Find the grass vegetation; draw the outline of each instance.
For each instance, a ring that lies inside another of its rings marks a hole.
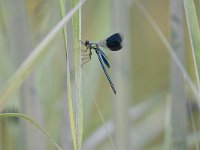
[[[116,150],[120,149],[129,150],[187,150],[200,149],[199,123],[200,91],[199,73],[200,67],[200,31],[199,27],[200,15],[200,2],[196,0],[166,0],[162,1],[156,0],[75,0],[39,0],[35,1],[27,0],[11,0],[7,1],[0,1],[0,125],[0,150],[52,150],[56,149],[71,150]],[[117,91],[114,96],[96,56],[94,52],[91,60],[81,68],[81,50],[85,47],[80,45],[79,40],[86,40],[97,41],[103,39],[116,32],[124,33],[123,49],[117,52],[112,52],[106,49],[102,49],[108,56],[111,67],[109,73]]]

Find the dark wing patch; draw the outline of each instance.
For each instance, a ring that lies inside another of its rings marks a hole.
[[[122,48],[123,34],[121,33],[116,33],[112,35],[106,39],[106,44],[109,49],[113,51],[117,51],[121,49]]]

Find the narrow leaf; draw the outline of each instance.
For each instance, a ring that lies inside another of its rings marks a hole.
[[[0,113],[0,117],[17,117],[21,119],[23,119],[28,122],[40,131],[41,131],[41,132],[44,136],[45,137],[56,147],[57,147],[58,150],[62,150],[62,148],[58,145],[57,144],[53,138],[49,135],[47,131],[44,130],[46,129],[42,129],[44,128],[40,126],[36,121],[29,117],[29,116],[17,113],[2,113],[1,115]]]
[[[199,78],[200,76],[200,44],[200,32],[198,22],[196,11],[195,7],[194,2],[193,0],[184,0],[184,7],[186,15],[188,29],[189,31],[190,40],[192,48],[193,54],[195,65],[197,80],[199,88],[200,88]]]

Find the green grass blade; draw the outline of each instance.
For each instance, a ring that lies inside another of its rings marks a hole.
[[[75,126],[75,122],[74,113],[73,104],[71,88],[70,72],[69,65],[69,57],[68,57],[69,55],[67,47],[67,40],[66,27],[64,27],[63,32],[65,47],[66,54],[67,70],[67,85],[68,105],[70,121],[71,130],[74,147],[74,149],[77,150],[77,136],[76,138],[77,133],[76,133],[77,131]],[[63,18],[66,12],[65,9],[64,2],[63,0],[59,0],[59,4],[60,14],[62,18]]]
[[[74,43],[74,59],[75,75],[76,93],[76,119],[77,139],[78,145],[77,145],[78,150],[82,149],[81,148],[82,139],[83,125],[83,108],[82,103],[81,88],[82,78],[81,59],[80,48],[79,43],[80,45],[79,39],[81,39],[81,11],[79,8],[79,12],[76,12],[72,18],[73,33]],[[72,0],[71,3],[73,8],[77,2],[78,3],[79,0]]]
[[[189,32],[190,40],[193,53],[193,57],[194,61],[196,74],[198,87],[199,89],[200,87],[199,79],[200,75],[200,43],[200,33],[198,21],[195,7],[194,2],[193,0],[184,0],[184,7],[186,15],[187,24]]]
[[[67,67],[67,73],[68,71],[67,75],[68,73],[67,77],[67,81],[68,95],[68,103],[69,111],[70,121],[72,136],[73,141],[74,145],[74,149],[77,150],[77,145],[76,130],[74,117],[74,113],[72,100],[71,89],[71,85],[69,71],[69,67]]]
[[[21,119],[23,119],[28,122],[40,131],[41,131],[41,132],[44,136],[45,137],[51,142],[49,143],[52,143],[58,150],[62,150],[62,149],[55,141],[48,133],[49,132],[45,131],[46,130],[42,128],[36,121],[29,117],[29,116],[17,113],[2,113],[4,114],[0,114],[0,117],[17,117]]]

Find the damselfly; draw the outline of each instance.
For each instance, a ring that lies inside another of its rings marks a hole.
[[[108,59],[104,52],[99,48],[102,47],[106,48],[106,47],[112,51],[117,51],[121,49],[122,48],[123,34],[119,33],[115,33],[106,39],[102,41],[95,43],[97,42],[91,42],[87,40],[88,41],[83,42],[81,41],[84,46],[85,44],[86,48],[85,50],[81,50],[85,53],[83,54],[82,55],[82,59],[81,57],[82,62],[82,66],[91,59],[92,51],[92,50],[96,50],[95,51],[97,55],[104,72],[107,78],[114,93],[116,94],[116,90],[112,82],[110,77],[109,76],[105,67],[104,64],[109,68],[110,68],[110,66],[108,62]],[[89,49],[89,53],[87,53],[88,51]]]

